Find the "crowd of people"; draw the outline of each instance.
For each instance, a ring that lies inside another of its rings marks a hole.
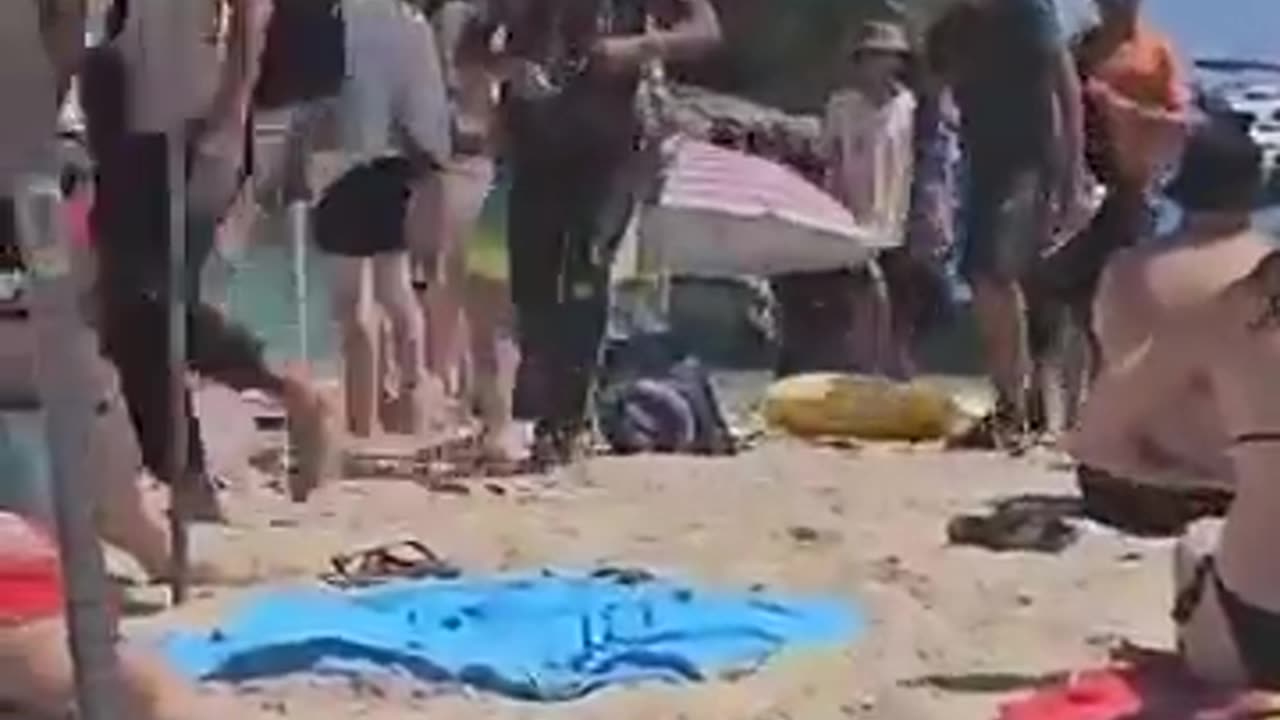
[[[284,184],[300,197],[315,194],[314,239],[333,266],[333,309],[341,340],[346,435],[418,434],[474,407],[482,421],[485,458],[504,467],[544,469],[573,462],[589,432],[590,403],[609,306],[611,261],[640,199],[637,167],[652,141],[636,112],[641,76],[653,62],[697,59],[721,41],[711,0],[617,0],[595,3],[342,0],[304,4],[255,0],[196,1],[179,32],[161,0],[114,0],[99,44],[84,53],[83,7],[72,0],[8,1],[0,12],[0,90],[24,101],[0,118],[0,227],[6,261],[20,266],[12,197],[26,176],[58,172],[51,148],[61,99],[78,75],[94,167],[91,237],[96,279],[83,325],[65,331],[97,335],[102,352],[87,359],[102,377],[93,451],[103,453],[94,494],[101,536],[132,553],[156,579],[169,572],[168,531],[141,508],[138,469],[193,497],[201,518],[217,520],[221,510],[190,397],[186,399],[187,458],[172,458],[167,311],[176,292],[188,299],[189,369],[238,390],[254,389],[278,399],[287,412],[296,466],[288,489],[301,502],[333,472],[336,414],[303,367],[272,368],[259,341],[201,294],[201,273],[217,246],[243,230],[234,210],[252,203],[253,119],[266,75],[279,82],[280,52],[334,53],[332,82],[313,79],[290,109]],[[1178,568],[1180,638],[1192,670],[1214,681],[1280,687],[1280,578],[1264,560],[1276,493],[1267,482],[1280,420],[1273,369],[1280,347],[1280,256],[1249,220],[1262,185],[1259,150],[1237,124],[1194,118],[1190,91],[1170,41],[1141,17],[1141,0],[1098,0],[1098,23],[1069,35],[1053,0],[972,0],[956,4],[917,38],[900,20],[867,22],[851,30],[840,56],[845,78],[827,101],[820,137],[807,139],[717,124],[710,140],[776,159],[820,185],[892,245],[863,266],[770,278],[781,312],[780,376],[822,370],[910,377],[918,370],[913,348],[947,302],[946,264],[956,262],[969,287],[997,408],[983,426],[993,447],[1018,452],[1044,430],[1044,369],[1060,362],[1060,328],[1071,323],[1088,339],[1089,361],[1076,381],[1093,389],[1064,443],[1080,463],[1080,488],[1092,516],[1135,532],[1177,533],[1205,515],[1226,515],[1216,549],[1188,541]],[[31,616],[0,618],[0,656],[24,672],[0,664],[0,695],[57,713],[71,695],[57,602]],[[468,272],[467,241],[498,174],[509,182],[509,288]],[[167,139],[176,126],[186,127],[186,273],[176,285],[167,267],[170,215]],[[141,705],[135,717],[159,717],[186,702],[183,688],[148,661],[126,653],[125,671]],[[286,43],[272,24],[284,10],[339,22],[337,43],[314,37]],[[1175,167],[1168,193],[1183,209],[1179,230],[1155,244],[1152,198]],[[327,152],[340,160],[315,187],[311,159]],[[192,76],[176,87],[167,63],[178,52]],[[501,359],[514,354],[519,370],[508,378]]]

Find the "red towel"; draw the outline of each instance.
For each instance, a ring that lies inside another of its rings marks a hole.
[[[1068,683],[1038,692],[1029,697],[1002,706],[999,720],[1121,720],[1143,710],[1143,698],[1130,671],[1115,669],[1083,672]]]
[[[1223,713],[1244,703],[1249,707],[1279,707],[1278,700],[1265,694],[1256,695],[1213,688],[1189,676],[1176,655],[1155,653],[1138,662],[1078,674],[1069,682],[1042,689],[1026,697],[1001,706],[999,720],[1125,720],[1136,717],[1164,720],[1193,720],[1208,711]]]
[[[19,516],[0,511],[0,624],[19,624],[61,615],[63,611],[64,592],[57,548],[49,534],[35,524]]]

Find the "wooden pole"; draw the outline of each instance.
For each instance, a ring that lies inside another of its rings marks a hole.
[[[78,284],[73,272],[70,243],[62,223],[61,192],[56,178],[40,175],[19,183],[14,197],[19,239],[29,277],[28,294],[37,344],[37,380],[44,412],[59,552],[65,587],[65,612],[75,676],[78,716],[83,720],[128,720],[120,711],[121,692],[115,648],[115,633],[109,608],[105,564],[98,538],[94,516],[97,470],[91,464],[91,433],[102,402],[93,366],[98,354],[96,338],[83,321]]]

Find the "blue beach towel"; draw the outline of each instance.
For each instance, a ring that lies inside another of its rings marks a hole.
[[[357,592],[297,591],[260,595],[228,623],[209,634],[176,634],[163,639],[162,650],[179,670],[198,680],[238,682],[304,672],[355,674],[397,670],[427,681],[457,682],[517,699],[536,701],[569,701],[610,685],[654,681],[673,683],[700,681],[720,674],[753,670],[784,649],[804,645],[837,646],[853,639],[861,628],[860,615],[845,603],[775,598],[761,592],[722,595],[660,580],[635,580],[624,575],[546,576],[501,577],[493,580],[410,581]]]

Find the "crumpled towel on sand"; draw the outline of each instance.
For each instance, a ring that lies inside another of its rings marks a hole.
[[[366,673],[392,670],[430,681],[457,682],[518,699],[541,701],[570,700],[614,684],[649,681],[694,682],[718,675],[749,671],[794,645],[838,646],[855,638],[863,623],[856,609],[843,602],[782,599],[762,592],[714,593],[628,573],[598,573],[592,576],[518,576],[484,580],[432,580],[395,583],[360,592],[295,591],[266,594],[250,602],[235,618],[208,634],[179,633],[165,638],[161,648],[177,669],[197,679],[238,682],[302,672]]]
[[[1144,663],[1134,667],[1121,666],[1080,673],[1062,684],[1040,690],[1026,697],[1002,706],[998,720],[1232,720],[1280,718],[1280,695],[1247,695],[1210,689],[1190,678],[1171,659],[1152,664]]]

